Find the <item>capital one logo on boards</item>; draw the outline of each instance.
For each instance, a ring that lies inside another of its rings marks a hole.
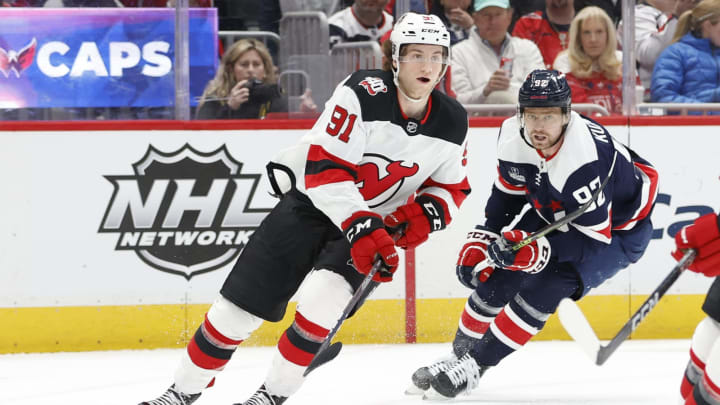
[[[170,49],[170,43],[163,41],[152,41],[142,44],[137,44],[132,42],[116,41],[107,43],[107,60],[103,59],[97,43],[90,41],[83,42],[76,48],[72,48],[66,43],[59,41],[48,41],[39,46],[35,38],[18,52],[12,49],[7,50],[0,48],[0,70],[6,78],[11,78],[10,73],[19,78],[22,72],[36,62],[39,71],[46,76],[55,78],[64,76],[79,77],[88,72],[98,77],[122,77],[126,69],[141,67],[140,74],[151,77],[161,77],[170,73],[172,69],[172,61],[168,53]],[[73,61],[68,65],[57,57],[68,55]]]
[[[266,208],[251,208],[261,174],[241,174],[242,164],[230,155],[225,145],[212,152],[202,153],[187,144],[174,152],[163,152],[150,145],[144,156],[132,165],[134,175],[105,175],[106,179],[112,183],[114,189],[98,232],[118,234],[115,250],[135,252],[141,260],[158,270],[182,276],[189,280],[193,276],[220,268],[234,260],[248,241],[249,237],[270,210]]]

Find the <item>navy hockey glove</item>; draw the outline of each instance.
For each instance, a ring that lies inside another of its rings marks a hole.
[[[486,227],[478,225],[471,231],[467,235],[466,242],[460,251],[456,266],[456,273],[459,280],[462,284],[469,288],[474,288],[478,285],[478,281],[485,282],[495,268],[489,266],[485,266],[473,274],[475,266],[484,261],[487,257],[487,247],[501,236]]]
[[[392,275],[396,270],[399,263],[399,258],[392,239],[384,228],[382,218],[378,215],[368,211],[358,211],[342,223],[343,232],[350,244],[353,263],[357,271],[363,274],[369,274],[376,259],[382,260],[381,268],[373,277],[373,281],[382,282],[392,281]]]
[[[421,195],[416,198],[414,202],[399,207],[392,213],[385,217],[384,222],[385,226],[393,230],[405,228],[403,235],[395,242],[396,246],[406,249],[415,247],[426,241],[430,233],[436,231],[444,229],[449,222],[449,218],[446,215],[447,210],[443,203],[437,198],[429,195]]]
[[[494,264],[505,269],[513,271],[523,271],[532,274],[536,274],[543,270],[548,263],[550,259],[551,248],[548,240],[544,236],[538,239],[514,252],[510,249],[513,245],[529,236],[527,232],[520,230],[513,230],[508,232],[504,232],[502,237],[491,244],[488,248],[488,256]]]

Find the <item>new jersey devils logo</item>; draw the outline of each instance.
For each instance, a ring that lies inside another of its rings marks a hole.
[[[402,161],[393,161],[384,156],[377,154],[366,154],[363,158],[364,163],[360,164],[358,168],[358,179],[357,184],[360,191],[370,208],[374,208],[381,205],[394,197],[403,185],[405,178],[415,175],[419,169],[419,165],[413,162],[411,166]]]
[[[382,79],[378,77],[367,77],[363,80],[359,84],[365,88],[369,95],[373,96],[379,93],[387,93],[387,87]]]
[[[10,72],[14,72],[15,76],[19,78],[22,72],[32,65],[36,51],[37,46],[37,42],[34,37],[29,44],[24,47],[18,52],[14,50],[6,50],[0,47],[0,70],[6,78],[9,77]]]

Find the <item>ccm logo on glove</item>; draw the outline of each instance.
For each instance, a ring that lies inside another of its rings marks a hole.
[[[414,202],[399,207],[392,213],[385,217],[384,222],[385,226],[391,229],[404,229],[403,236],[396,241],[397,246],[403,248],[413,248],[419,245],[428,239],[428,235],[432,232],[444,229],[449,221],[445,214],[447,210],[443,203],[438,199],[429,195],[421,195],[416,198]]]
[[[345,231],[346,239],[352,244],[354,240],[365,235],[366,234],[370,233],[373,228],[373,217],[365,217],[354,223]]]
[[[479,271],[473,272],[476,266],[487,258],[487,251],[488,245],[500,238],[500,235],[483,226],[478,225],[474,230],[468,233],[466,242],[461,249],[456,265],[456,274],[460,282],[468,288],[474,288],[478,285],[478,281],[483,282],[487,280],[494,270],[493,266],[487,266],[477,269]]]
[[[342,223],[343,232],[350,244],[353,264],[357,271],[363,274],[370,274],[375,260],[379,258],[382,262],[380,270],[374,274],[373,281],[384,282],[391,281],[399,263],[399,259],[394,242],[385,229],[381,217],[374,213],[367,211],[358,211]]]
[[[488,248],[488,257],[497,265],[508,270],[515,271],[523,271],[532,274],[538,273],[544,269],[550,260],[551,252],[551,247],[549,241],[544,237],[539,238],[514,252],[512,246],[528,237],[528,233],[521,230],[514,230],[503,233],[503,237],[492,243]]]

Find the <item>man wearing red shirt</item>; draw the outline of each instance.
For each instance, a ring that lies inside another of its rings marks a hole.
[[[568,33],[570,24],[575,14],[573,3],[571,0],[546,0],[545,11],[538,11],[522,16],[516,23],[512,32],[513,36],[527,39],[533,41],[539,48],[547,68],[551,69],[558,53],[567,48],[569,40]]]

